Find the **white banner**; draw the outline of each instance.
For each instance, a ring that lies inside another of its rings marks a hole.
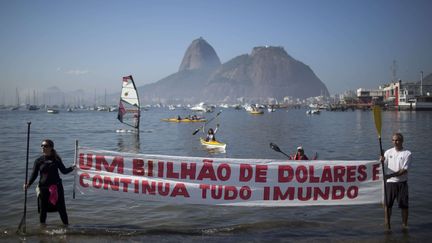
[[[188,204],[227,205],[244,206],[298,206],[321,205],[347,205],[381,203],[383,198],[383,181],[380,161],[299,161],[283,160],[186,157],[158,155],[137,154],[79,148],[77,162],[75,189],[82,194],[93,193],[107,193],[113,196],[122,197],[131,197],[142,200],[160,201]]]

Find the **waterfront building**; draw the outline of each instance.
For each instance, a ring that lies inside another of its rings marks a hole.
[[[383,91],[379,89],[377,90],[372,90],[360,88],[358,89],[357,90],[357,98],[359,103],[365,105],[371,106],[373,104],[382,103],[383,99]]]
[[[420,83],[416,82],[408,82],[404,83],[400,80],[396,82],[392,82],[381,87],[383,94],[383,101],[386,106],[394,108],[400,110],[432,110],[432,85],[424,85]]]

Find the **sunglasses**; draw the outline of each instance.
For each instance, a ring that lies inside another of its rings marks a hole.
[[[51,147],[47,144],[42,144],[41,147],[44,148],[48,148]]]

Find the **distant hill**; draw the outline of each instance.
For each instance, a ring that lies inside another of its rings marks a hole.
[[[183,70],[173,74],[154,83],[138,87],[138,90],[142,103],[149,102],[164,103],[181,102],[179,103],[188,102],[195,102],[201,100],[202,93],[206,86],[208,77],[214,72],[214,69],[210,69]]]
[[[259,98],[264,99],[271,97],[276,98],[280,100],[287,96],[299,98],[303,98],[329,94],[327,88],[308,66],[288,55],[282,47],[255,47],[250,55],[242,55],[235,58],[222,65],[211,77],[204,91],[204,96],[214,100],[227,99],[239,97],[243,97],[247,99],[255,99]]]
[[[225,101],[236,101],[238,97],[243,97],[247,100],[264,100],[268,98],[276,98],[280,100],[287,96],[298,98],[304,98],[329,94],[326,86],[314,73],[310,67],[288,55],[283,47],[273,47],[269,46],[253,48],[252,53],[238,56],[223,64],[212,47],[202,37],[193,41],[186,51],[178,72],[154,83],[139,87],[140,98],[145,102],[196,102],[203,101],[212,102]]]
[[[428,75],[423,78],[423,84],[428,85],[432,85],[432,73]]]

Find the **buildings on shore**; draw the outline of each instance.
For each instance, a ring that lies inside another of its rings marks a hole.
[[[380,105],[387,109],[408,110],[432,110],[432,85],[415,82],[404,82],[401,80],[395,82],[391,82],[382,86],[375,90],[357,89],[356,98],[352,99],[348,102],[354,103],[358,106],[364,106],[369,107],[375,104]]]
[[[376,89],[367,89],[359,88],[355,91],[347,91],[340,95],[311,97],[306,99],[302,99],[291,97],[284,97],[282,101],[275,98],[266,98],[262,97],[256,100],[246,100],[242,97],[238,98],[236,106],[250,103],[264,104],[281,108],[293,108],[308,107],[311,105],[331,110],[362,109],[369,109],[374,105],[381,105],[384,109],[401,110],[432,110],[432,88],[431,75],[428,75],[424,84],[423,82],[423,76],[420,81],[413,82],[395,81],[382,85]],[[40,104],[37,93],[33,90],[33,105],[31,106],[30,94],[28,93],[25,103],[20,104],[20,96],[17,89],[16,94],[16,105],[9,106],[0,103],[0,109],[8,109],[15,110],[21,107],[32,110],[32,107],[47,107],[64,108],[73,107],[78,109],[101,110],[95,107],[107,107],[107,96],[105,91],[104,103],[99,96],[98,100],[95,92],[93,102],[90,98],[86,100],[81,92],[76,100],[68,100],[63,92],[55,90],[56,95],[49,93],[43,93],[42,97],[44,105]],[[153,105],[164,106],[170,105],[169,103],[165,103],[161,101],[156,104],[146,104],[149,106]],[[115,104],[118,100],[117,96],[109,101],[109,103]],[[179,102],[177,106],[181,107],[189,105]],[[106,104],[104,106],[100,105],[102,103]]]

